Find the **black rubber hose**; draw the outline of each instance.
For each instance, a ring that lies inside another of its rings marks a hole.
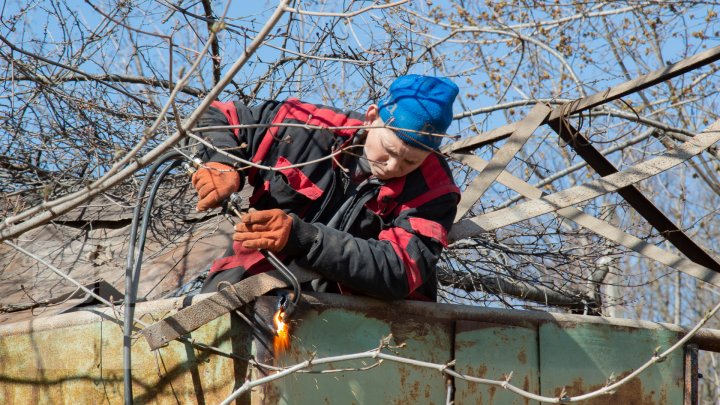
[[[150,222],[151,211],[153,207],[155,196],[164,177],[173,169],[182,163],[182,160],[176,160],[165,168],[158,176],[149,194],[144,213],[143,220],[139,235],[140,237],[137,247],[138,254],[135,263],[133,275],[133,283],[131,291],[133,300],[137,298],[142,261],[147,234],[147,230]]]
[[[184,156],[176,151],[172,151],[160,157],[149,169],[138,192],[137,204],[133,211],[133,216],[130,234],[126,268],[125,280],[123,344],[124,390],[124,404],[129,405],[133,404],[132,383],[131,337],[134,320],[134,314],[136,294],[136,288],[139,283],[135,278],[139,273],[143,247],[153,201],[161,180],[173,168],[180,164]],[[135,261],[135,247],[142,201],[151,179],[159,167],[171,160],[176,161],[163,171],[155,183],[147,202],[143,220],[140,253],[137,261]]]

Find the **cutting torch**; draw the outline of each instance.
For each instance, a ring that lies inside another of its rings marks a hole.
[[[268,262],[289,281],[293,289],[292,299],[282,295],[280,302],[280,308],[283,320],[287,320],[294,311],[300,299],[302,293],[300,283],[296,277],[274,253],[265,249],[259,249],[259,251]],[[226,205],[227,209],[233,213],[239,220],[243,217],[239,209],[242,199],[239,193],[235,192],[230,195]],[[188,163],[185,167],[190,174],[194,173],[197,167],[202,167],[203,163],[202,160],[195,156],[191,156],[192,166]]]

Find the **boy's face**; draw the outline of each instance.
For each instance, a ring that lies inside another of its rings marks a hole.
[[[384,124],[378,115],[377,106],[371,105],[366,114],[366,125],[377,128],[368,128],[366,141],[364,145],[365,153],[373,175],[381,180],[385,180],[405,176],[419,167],[431,152],[426,150],[410,146],[401,139],[391,130],[387,128],[381,128]]]

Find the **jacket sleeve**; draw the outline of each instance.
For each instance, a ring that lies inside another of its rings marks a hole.
[[[458,198],[457,194],[451,193],[441,196],[416,208],[407,209],[399,214],[387,228],[382,231],[377,239],[366,240],[338,230],[316,223],[310,224],[295,218],[293,226],[300,254],[294,258],[300,265],[314,269],[330,280],[336,281],[366,295],[384,299],[400,299],[405,298],[426,282],[436,282],[435,266],[446,243],[446,237],[455,215]]]
[[[219,149],[246,160],[251,160],[268,127],[262,126],[234,129],[215,129],[207,131],[198,131],[199,136],[214,146],[214,148],[208,147],[203,144],[199,144],[195,153],[203,162],[219,162],[234,165],[237,161],[217,151]],[[215,101],[200,118],[197,125],[198,128],[205,127],[223,126],[247,124],[270,124],[282,103],[277,101],[267,101],[251,109],[240,102],[221,102]]]

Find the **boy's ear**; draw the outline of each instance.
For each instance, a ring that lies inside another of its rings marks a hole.
[[[375,121],[379,116],[379,109],[377,105],[373,104],[368,107],[368,109],[365,114],[365,121],[369,123],[371,123]]]

